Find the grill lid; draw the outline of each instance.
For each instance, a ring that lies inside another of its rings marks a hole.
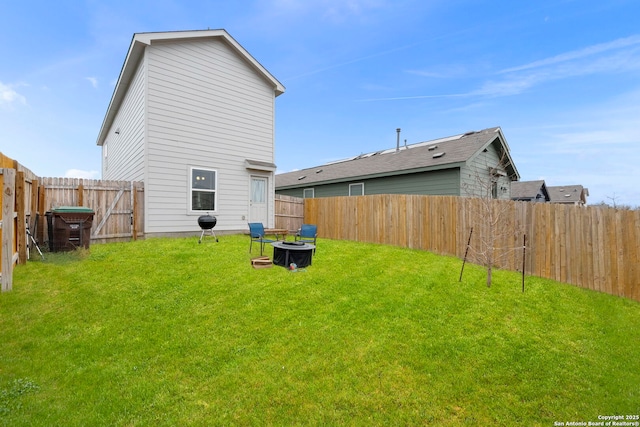
[[[206,230],[211,229],[217,224],[217,218],[208,214],[204,215],[203,215],[198,218],[198,223],[201,228]]]

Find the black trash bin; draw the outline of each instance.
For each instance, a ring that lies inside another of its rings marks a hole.
[[[63,206],[46,213],[48,229],[49,246],[50,252],[69,251],[82,247],[88,249],[90,245],[91,230],[94,213],[92,209],[84,207],[74,206]]]

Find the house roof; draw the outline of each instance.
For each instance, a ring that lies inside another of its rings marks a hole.
[[[511,182],[511,198],[515,200],[519,200],[528,199],[535,200],[538,194],[541,193],[545,195],[547,202],[549,199],[549,194],[546,186],[544,180],[536,180],[532,181],[515,181]]]
[[[130,83],[135,73],[139,61],[142,57],[146,47],[156,42],[195,39],[219,39],[225,42],[242,57],[246,60],[251,67],[273,85],[276,97],[285,92],[285,87],[272,75],[234,39],[223,28],[214,30],[203,30],[135,33],[133,37],[106,113],[96,143],[101,146],[106,139],[106,135],[127,92]]]
[[[550,198],[550,202],[555,203],[587,204],[586,197],[589,195],[588,190],[581,185],[568,185],[566,186],[548,186],[547,188]]]
[[[314,167],[276,175],[275,184],[277,189],[295,188],[320,183],[326,184],[331,183],[349,181],[357,179],[389,176],[458,167],[476,156],[493,143],[499,143],[501,151],[507,155],[507,174],[517,179],[519,175],[510,156],[508,146],[500,128],[496,127],[480,131],[467,133],[364,154]]]

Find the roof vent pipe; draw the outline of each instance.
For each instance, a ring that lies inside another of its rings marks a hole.
[[[396,152],[400,151],[399,150],[400,145],[400,136],[401,128],[397,128],[396,130],[397,134],[397,143]]]

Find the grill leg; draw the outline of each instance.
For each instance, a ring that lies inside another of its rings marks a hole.
[[[205,234],[206,230],[204,229],[202,229],[202,232],[198,243],[200,244]],[[213,230],[214,229],[210,229],[211,234],[215,239],[216,242],[218,242],[218,239]]]

